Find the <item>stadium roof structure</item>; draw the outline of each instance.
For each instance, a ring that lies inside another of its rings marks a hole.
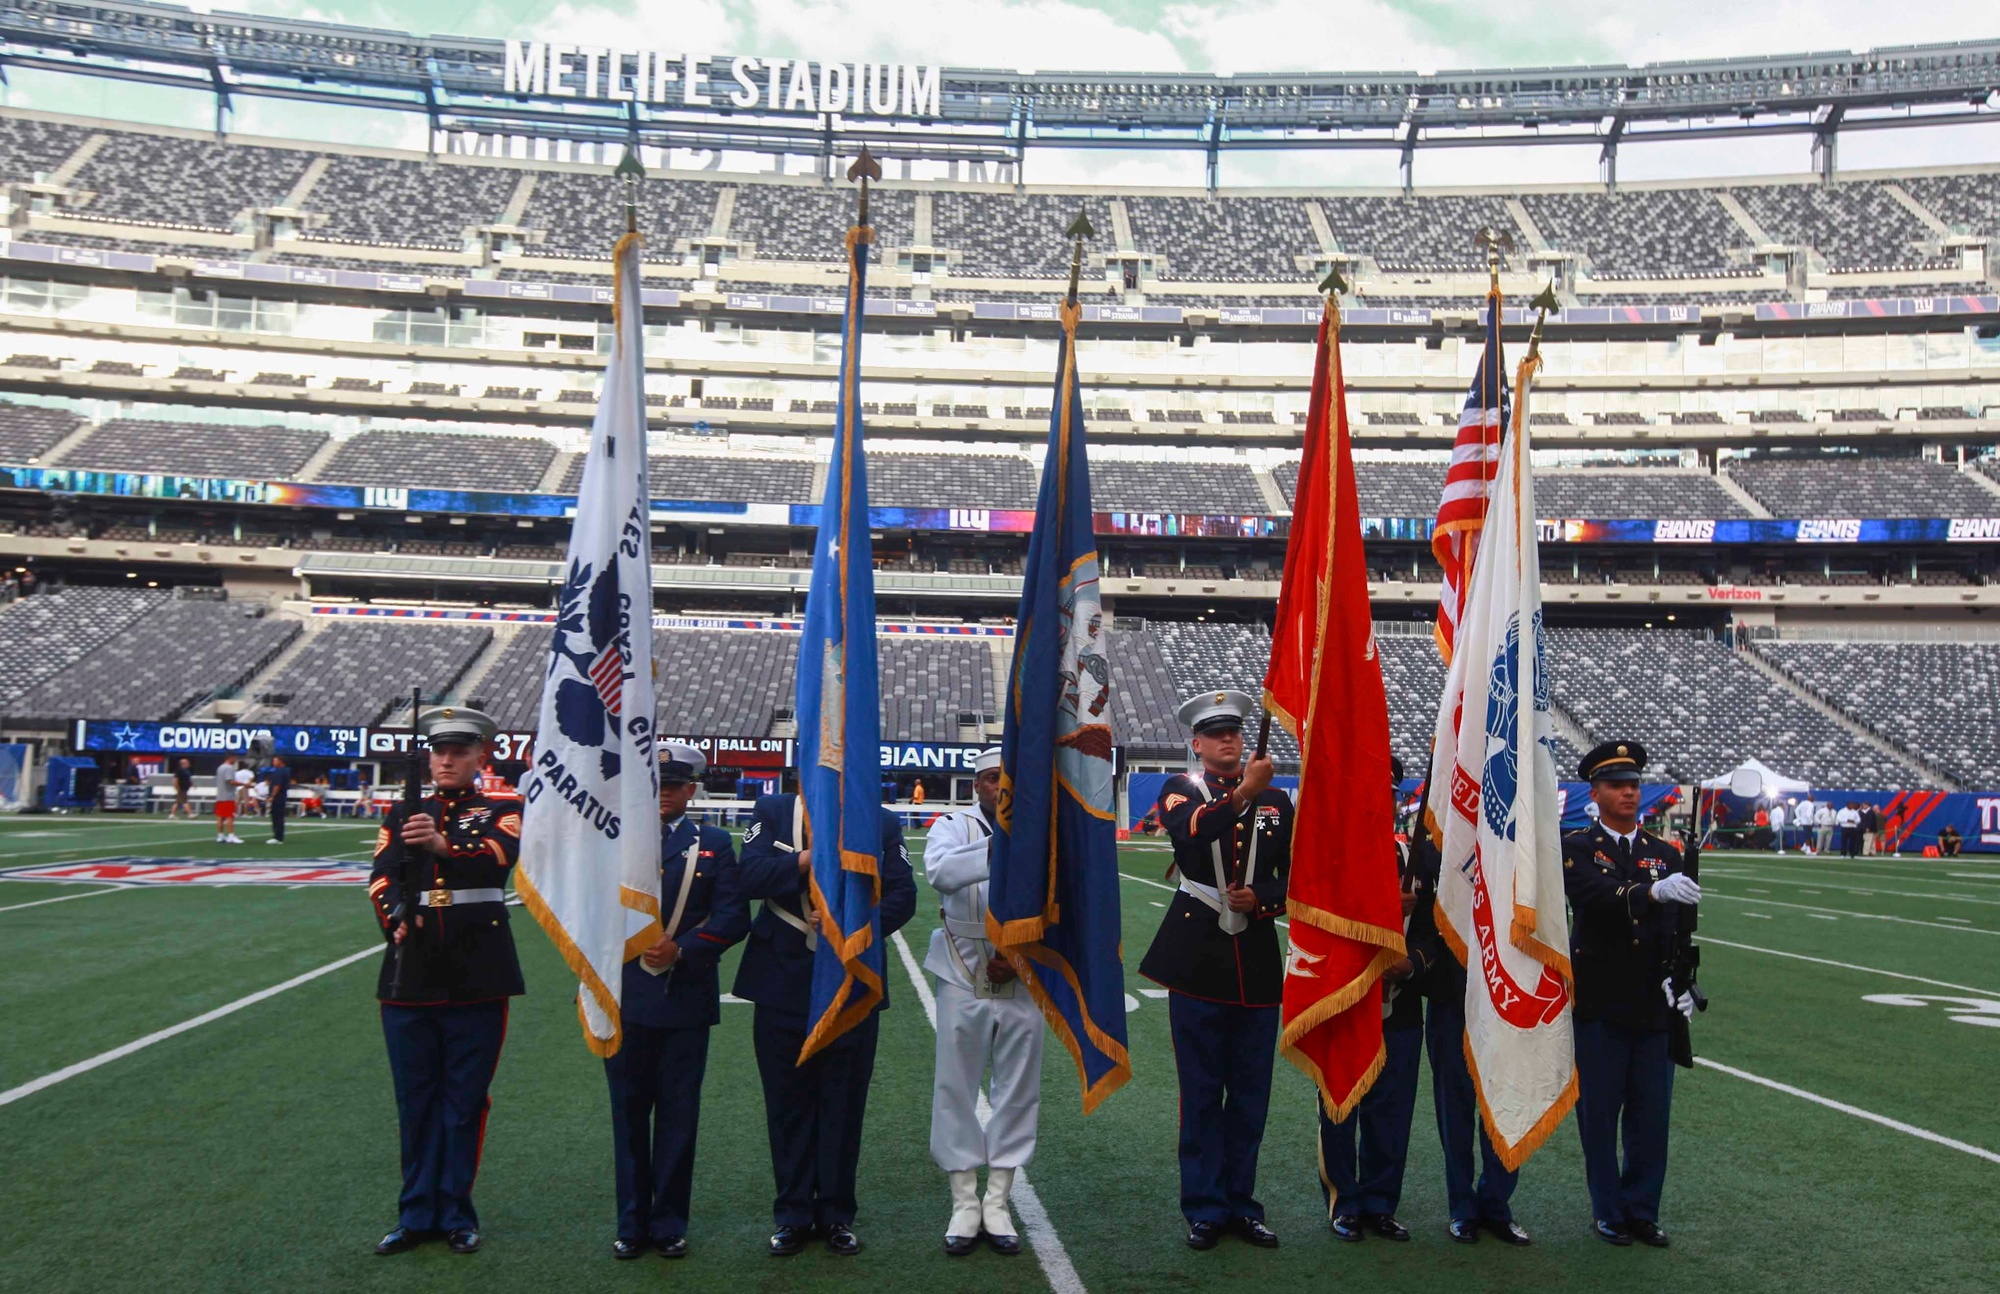
[[[1212,188],[1223,151],[1366,148],[1400,152],[1406,185],[1418,149],[1545,144],[1598,144],[1607,182],[1615,182],[1617,150],[1624,143],[1810,133],[1821,173],[1832,176],[1838,132],[2000,120],[2000,39],[1886,48],[1634,65],[1421,72],[1186,74],[925,69],[920,111],[874,115],[817,111],[812,93],[780,95],[780,68],[823,78],[821,63],[702,56],[718,89],[750,90],[749,100],[660,93],[676,73],[647,76],[647,68],[680,67],[687,54],[569,48],[580,60],[574,67],[548,58],[540,93],[510,92],[509,54],[523,58],[528,42],[413,33],[113,0],[12,0],[0,10],[0,75],[10,66],[185,87],[214,94],[220,131],[238,94],[424,113],[434,131],[787,155],[833,156],[866,142],[879,156],[1019,164],[1031,147],[1204,151]],[[609,67],[602,96],[594,90],[601,57]],[[856,102],[867,65],[853,65]]]

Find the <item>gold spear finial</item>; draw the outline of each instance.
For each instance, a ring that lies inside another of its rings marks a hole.
[[[1545,321],[1550,312],[1560,312],[1561,307],[1551,280],[1540,293],[1529,304],[1531,308],[1539,311],[1530,338],[1528,356],[1531,361],[1537,359]]]
[[[1088,220],[1086,211],[1080,208],[1078,216],[1066,230],[1066,235],[1074,239],[1072,262],[1070,273],[1067,301],[1072,306],[1077,303],[1084,240],[1095,235],[1095,229]]]
[[[846,173],[847,180],[860,182],[860,191],[857,224],[866,227],[869,223],[869,192],[868,183],[870,179],[879,180],[883,177],[883,171],[879,161],[864,144]]]
[[[1500,267],[1503,253],[1511,255],[1514,249],[1514,240],[1511,233],[1488,226],[1477,231],[1473,238],[1474,246],[1485,251],[1489,271],[1491,292],[1498,293],[1500,289]]]
[[[628,143],[623,158],[614,170],[614,177],[623,182],[626,195],[627,234],[637,232],[637,210],[639,186],[646,174],[639,158],[637,145]]]

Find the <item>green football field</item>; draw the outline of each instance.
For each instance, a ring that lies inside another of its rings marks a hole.
[[[579,1040],[571,979],[531,919],[515,914],[530,994],[515,1003],[477,1191],[486,1247],[464,1258],[435,1245],[389,1260],[369,1252],[394,1219],[397,1126],[372,992],[379,937],[359,886],[347,884],[153,885],[6,878],[0,885],[0,1162],[0,1290],[504,1290],[643,1289],[669,1282],[728,1289],[1152,1291],[1264,1282],[1270,1290],[1991,1290],[2000,1268],[2000,1091],[2000,864],[1975,860],[1833,859],[1713,854],[1704,866],[1703,977],[1714,1006],[1695,1023],[1702,1068],[1678,1073],[1665,1217],[1673,1248],[1613,1250],[1592,1238],[1576,1133],[1566,1125],[1525,1168],[1514,1208],[1534,1247],[1450,1244],[1427,1074],[1422,1080],[1401,1217],[1416,1232],[1412,1243],[1339,1244],[1326,1232],[1315,1170],[1313,1096],[1305,1079],[1281,1061],[1259,1186],[1283,1248],[1186,1251],[1176,1204],[1176,1091],[1164,1004],[1131,974],[1133,1081],[1085,1120],[1068,1054],[1048,1047],[1040,1156],[1026,1176],[1047,1219],[1022,1257],[943,1257],[944,1182],[927,1155],[933,1032],[911,977],[937,917],[929,894],[889,959],[893,1009],[885,1016],[861,1173],[860,1257],[838,1260],[815,1246],[790,1261],[766,1258],[771,1184],[747,1005],[727,1005],[711,1046],[689,1259],[615,1264],[609,1119],[603,1070]],[[365,860],[373,824],[295,824],[288,845],[214,845],[212,827],[141,818],[36,818],[0,821],[0,869],[116,859]],[[1158,846],[1131,845],[1123,856],[1126,963],[1135,967],[1167,900]]]

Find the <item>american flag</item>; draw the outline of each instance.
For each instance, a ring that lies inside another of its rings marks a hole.
[[[615,644],[600,653],[590,670],[590,677],[608,713],[614,717],[621,715],[622,693],[622,677],[624,670],[624,655]]]
[[[1498,469],[1502,429],[1508,424],[1510,402],[1500,335],[1501,295],[1496,289],[1488,296],[1485,346],[1460,418],[1431,542],[1434,556],[1444,571],[1434,638],[1445,664],[1452,660],[1456,636],[1488,507],[1490,488]]]

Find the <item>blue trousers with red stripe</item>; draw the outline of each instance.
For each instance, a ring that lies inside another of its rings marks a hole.
[[[471,1192],[479,1164],[490,1100],[488,1094],[507,1030],[508,1002],[505,998],[481,1003],[421,1006],[380,1005],[398,1112],[403,1185],[399,1201],[399,1224],[408,1230],[427,1232],[478,1228]]]
[[[1214,1003],[1176,992],[1169,996],[1169,1017],[1180,1090],[1179,1154],[1182,1213],[1189,1222],[1227,1223],[1240,1218],[1263,1220],[1264,1208],[1253,1195],[1259,1155],[1267,1117],[1279,1021],[1279,1008]]]

